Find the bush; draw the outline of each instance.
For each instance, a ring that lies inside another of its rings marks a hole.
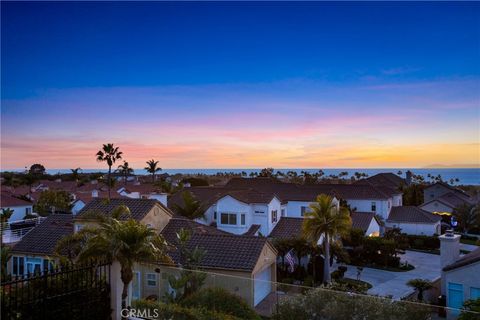
[[[282,291],[286,292],[290,290],[292,287],[292,283],[293,285],[294,279],[292,278],[283,278],[281,281],[282,284],[279,285],[279,290]]]
[[[314,281],[313,276],[308,276],[304,278],[303,282],[303,286],[312,287],[314,286]]]
[[[204,308],[190,308],[178,305],[179,304],[168,304],[143,300],[136,300],[132,302],[132,309],[139,310],[140,312],[144,312],[148,315],[148,319],[155,319],[162,320],[166,319],[185,320],[239,320],[243,318],[234,317],[234,316],[221,313],[214,311],[207,310]]]
[[[222,288],[208,288],[206,289],[202,289],[186,298],[180,302],[181,305],[187,307],[192,307],[196,308],[201,307],[208,309],[206,310],[214,311],[230,315],[244,319],[259,319],[259,316],[255,312],[243,299],[236,295],[229,292]]]
[[[312,319],[333,320],[343,320],[347,319],[358,320],[375,320],[379,319],[398,320],[425,320],[430,319],[430,311],[429,307],[381,298],[365,296],[353,295],[322,289],[313,289],[304,295],[291,297],[280,302],[277,313],[273,315],[272,320],[308,320]]]
[[[413,249],[428,250],[434,250],[439,249],[440,245],[440,241],[437,237],[433,236],[415,235],[404,235],[407,237],[408,241],[409,247]]]

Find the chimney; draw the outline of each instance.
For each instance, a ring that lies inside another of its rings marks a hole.
[[[94,198],[98,198],[98,190],[94,189],[93,191],[92,189],[92,197]]]
[[[406,182],[407,186],[411,185],[412,181],[412,172],[409,170],[407,170],[406,173]]]
[[[441,267],[442,269],[458,260],[460,255],[460,235],[453,233],[453,230],[447,230],[445,234],[439,237],[440,243],[440,253]]]

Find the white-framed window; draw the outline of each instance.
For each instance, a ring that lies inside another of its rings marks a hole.
[[[30,215],[32,212],[32,208],[28,207],[25,209],[25,214],[28,215]]]
[[[83,229],[83,225],[79,224],[76,224],[75,227],[75,231],[77,232]]]
[[[221,213],[221,224],[226,225],[237,225],[237,214],[233,213]]]
[[[42,259],[40,258],[27,257],[26,260],[26,270],[28,274],[40,274],[42,270]]]
[[[216,221],[217,219],[217,212],[215,211],[214,210],[213,219],[214,220]]]
[[[146,277],[147,286],[154,287],[158,286],[157,285],[157,274],[155,273],[148,273],[147,272]]]
[[[278,217],[277,210],[272,210],[271,213],[271,217],[272,223],[278,222],[277,221]]]
[[[246,215],[245,214],[241,214],[241,225],[245,225],[246,223]]]
[[[260,210],[255,210],[255,214],[257,214],[261,215],[265,214],[265,212]]]
[[[376,202],[371,202],[371,210],[372,212],[376,212]]]
[[[301,206],[301,215],[302,217],[306,215],[305,214],[307,211],[307,207],[305,206]]]
[[[285,209],[281,209],[281,217],[285,217]]]

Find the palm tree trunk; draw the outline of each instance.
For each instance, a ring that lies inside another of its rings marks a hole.
[[[331,279],[330,274],[330,262],[329,264],[330,256],[330,251],[329,238],[327,234],[325,234],[324,239],[324,275],[323,280],[324,278],[324,283],[330,283]]]
[[[128,289],[129,283],[125,282],[123,284],[122,296],[121,294],[122,303],[121,301],[122,310],[125,310],[127,307],[127,303]],[[122,319],[128,319],[128,318],[123,316],[123,312],[122,314]]]
[[[110,202],[111,198],[110,192],[111,186],[111,166],[109,166],[108,177],[107,185],[108,187],[108,199]]]
[[[155,183],[155,173],[152,173],[152,183]]]

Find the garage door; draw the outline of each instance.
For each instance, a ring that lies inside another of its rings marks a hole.
[[[254,275],[254,304],[255,306],[263,300],[271,291],[271,265],[264,270]]]

